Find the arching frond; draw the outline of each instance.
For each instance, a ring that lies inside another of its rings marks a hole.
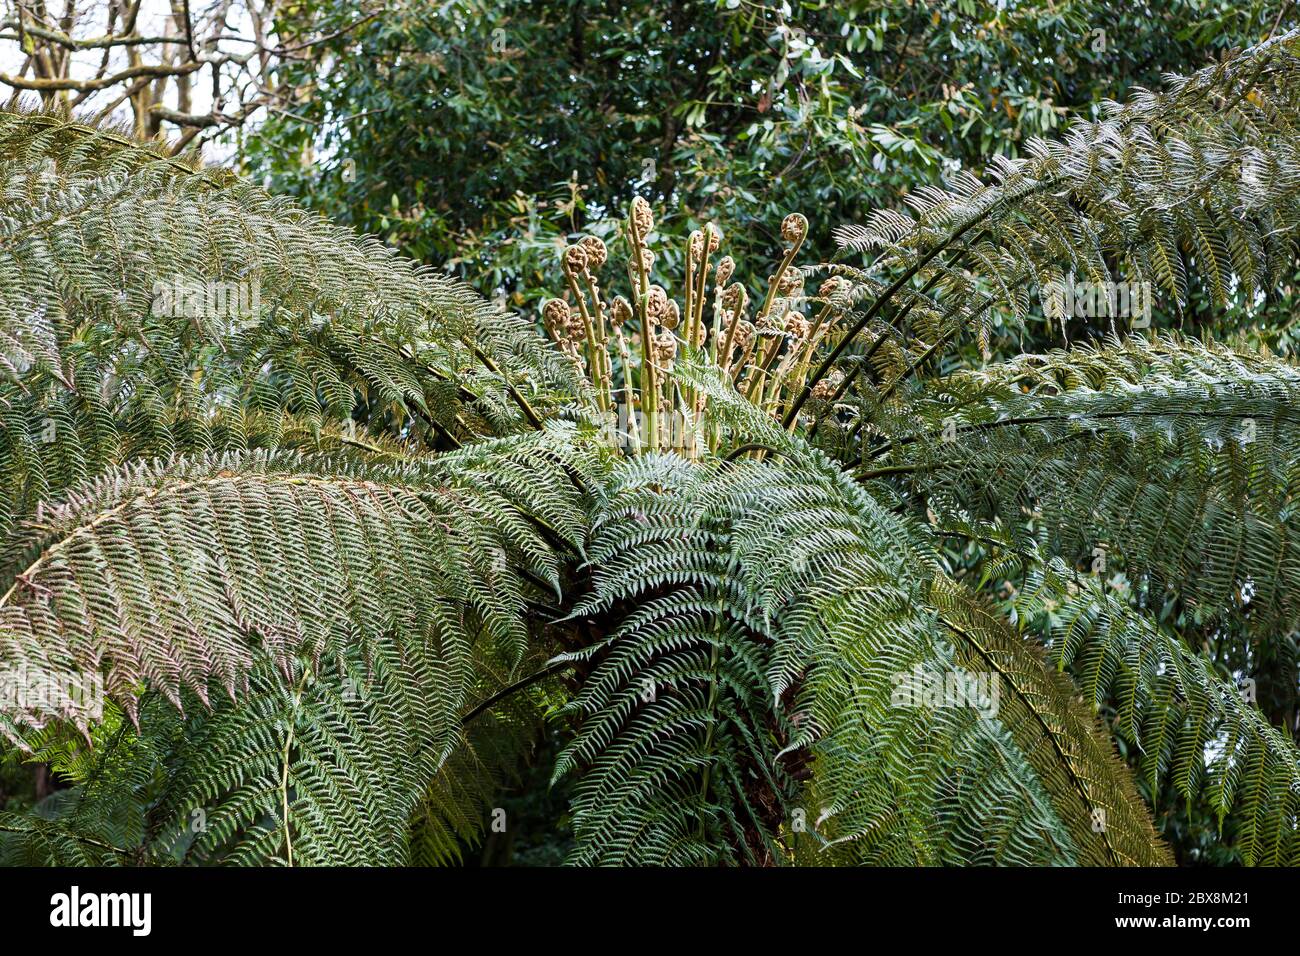
[[[593,594],[574,614],[616,618],[609,636],[573,658],[595,662],[575,705],[583,723],[559,770],[583,768],[574,808],[579,861],[741,860],[752,846],[773,847],[774,862],[800,857],[799,844],[810,839],[830,849],[824,859],[881,862],[1161,862],[1167,858],[1121,765],[1068,691],[1008,626],[942,577],[924,532],[899,519],[833,469],[750,462],[713,469],[666,456],[632,462],[616,478],[595,521],[590,555],[597,565]],[[912,675],[964,676],[973,670],[992,673],[1008,709],[989,714],[972,698],[953,705],[899,702],[897,690]],[[802,795],[789,792],[777,772],[808,780]],[[1094,810],[1109,815],[1110,830],[1095,830]]]
[[[1030,141],[1025,158],[993,160],[988,181],[960,172],[942,189],[924,187],[910,195],[911,216],[892,211],[864,225],[842,227],[839,238],[846,250],[874,254],[867,276],[884,286],[856,316],[847,333],[828,354],[784,417],[792,424],[818,384],[840,360],[861,345],[864,359],[895,351],[878,383],[869,383],[859,370],[872,366],[859,360],[833,392],[836,401],[854,384],[866,385],[861,415],[866,420],[960,335],[986,345],[991,316],[1022,326],[1036,298],[1048,320],[1061,319],[1061,290],[1078,282],[1109,289],[1108,283],[1149,283],[1165,311],[1177,313],[1186,300],[1188,268],[1203,276],[1218,305],[1235,296],[1245,303],[1277,289],[1294,261],[1295,228],[1300,218],[1300,178],[1295,175],[1300,148],[1300,32],[1293,31],[1185,77],[1171,77],[1160,91],[1140,91],[1126,104],[1108,103],[1097,122],[1076,124],[1059,141]],[[831,430],[838,424],[825,401],[816,412]],[[1134,318],[1150,322],[1150,298]]]
[[[539,413],[575,394],[570,370],[538,343],[526,323],[491,306],[464,286],[218,169],[196,169],[108,133],[51,115],[0,112],[0,266],[7,278],[0,296],[0,495],[0,532],[69,485],[131,460],[274,445],[280,436],[276,422],[288,413],[322,426],[359,419],[378,432],[438,449],[540,423]]]
[[[1035,572],[1017,597],[1017,613],[1048,632],[1051,656],[1061,666],[1077,670],[1078,682],[1098,707],[1114,703],[1116,729],[1142,751],[1142,768],[1154,787],[1168,777],[1188,801],[1199,792],[1206,793],[1221,819],[1232,812],[1243,822],[1239,845],[1248,864],[1295,865],[1300,841],[1300,750],[1284,730],[1271,725],[1250,698],[1248,681],[1239,681],[1111,591],[1097,577],[1074,574],[1058,560]]]
[[[1046,553],[1083,563],[1109,558],[1133,580],[1146,575],[1155,589],[1173,588],[1207,614],[1245,613],[1261,627],[1280,627],[1296,620],[1300,564],[1292,502],[1300,469],[1300,371],[1280,359],[1172,339],[1151,343],[1134,338],[1099,348],[1052,353],[941,380],[914,409],[913,421],[926,423],[877,448],[860,473],[866,477],[906,480],[941,518],[995,523],[1013,545],[1035,543]]]

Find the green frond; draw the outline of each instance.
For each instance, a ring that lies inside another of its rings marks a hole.
[[[951,176],[945,188],[922,187],[907,197],[913,215],[883,210],[863,225],[842,226],[837,235],[845,253],[872,254],[870,306],[856,311],[847,333],[828,354],[784,419],[791,425],[812,396],[812,387],[837,366],[850,377],[835,398],[845,395],[850,380],[862,397],[847,429],[856,436],[957,338],[986,343],[992,315],[1013,331],[1028,320],[1031,300],[1038,299],[1045,321],[1061,320],[1058,290],[1066,281],[1149,283],[1160,292],[1155,304],[1167,314],[1181,314],[1187,295],[1187,267],[1192,265],[1220,307],[1232,299],[1249,305],[1262,293],[1275,292],[1293,261],[1296,227],[1300,220],[1300,34],[1292,31],[1186,77],[1168,77],[1163,91],[1138,91],[1127,104],[1106,103],[1098,121],[1077,123],[1056,141],[1030,140],[1021,159],[994,158],[985,181],[964,171]],[[824,399],[808,406],[820,428],[835,432],[845,422]]]
[[[3,602],[0,659],[49,673],[103,674],[110,714],[102,721],[71,696],[5,719],[7,734],[34,750],[60,754],[69,724],[92,736],[92,756],[58,763],[79,787],[79,805],[57,825],[101,843],[109,812],[129,795],[127,816],[134,820],[112,843],[142,858],[186,861],[388,864],[451,859],[486,826],[488,801],[537,727],[538,711],[522,700],[462,727],[461,720],[475,705],[539,662],[525,609],[543,585],[558,590],[560,553],[580,554],[586,529],[575,480],[591,481],[599,462],[575,443],[572,428],[556,427],[429,459],[384,463],[294,455],[230,455],[134,469],[74,492],[35,533],[40,556],[14,578]],[[131,720],[111,720],[119,707]]]
[[[1153,343],[1135,338],[1097,348],[1052,353],[939,380],[913,408],[912,420],[926,423],[868,451],[862,477],[906,481],[941,519],[982,523],[1000,529],[1012,547],[1035,545],[1045,553],[1087,566],[1099,554],[1134,581],[1148,578],[1152,589],[1172,588],[1207,615],[1244,614],[1259,627],[1285,626],[1300,615],[1295,599],[1300,572],[1292,500],[1300,470],[1300,370],[1279,359],[1169,338]]]
[[[1287,732],[1270,724],[1232,675],[1113,593],[1094,577],[1076,575],[1057,560],[1034,572],[1016,599],[1016,614],[1046,631],[1051,640],[1050,653],[1060,668],[1071,668],[1097,708],[1113,704],[1115,729],[1140,749],[1142,768],[1154,786],[1170,778],[1185,799],[1204,791],[1221,819],[1232,812],[1243,822],[1239,844],[1247,864],[1296,865],[1300,844],[1300,751]]]
[[[1156,835],[1147,812],[1132,781],[1102,729],[1081,705],[1071,681],[1048,668],[1042,656],[995,611],[958,587],[939,580],[934,598],[945,627],[952,631],[968,667],[998,673],[1008,727],[1035,767],[1078,844],[1084,849],[1080,862],[1098,865],[1167,865],[1173,860]]]
[[[122,862],[122,856],[114,847],[81,835],[58,819],[49,820],[35,814],[0,812],[0,866],[73,866],[90,867],[114,865]]]
[[[744,612],[745,597],[729,580],[732,560],[725,552],[725,532],[698,510],[699,471],[682,458],[653,456],[634,460],[616,473],[595,514],[589,559],[597,569],[592,595],[577,606],[570,617],[612,616],[607,637],[567,659],[594,662],[581,690],[568,709],[581,717],[580,729],[555,766],[557,778],[578,767],[584,770],[573,800],[574,863],[700,865],[768,861],[775,850],[772,840],[792,794],[792,782],[774,760],[785,730],[767,705],[767,658],[761,618]]]
[[[593,591],[572,616],[593,622],[609,636],[565,659],[591,665],[574,707],[582,721],[556,772],[582,771],[574,803],[578,862],[740,862],[751,847],[768,847],[774,862],[971,863],[1162,863],[1168,859],[1122,766],[1063,685],[1009,628],[944,579],[925,530],[901,519],[834,469],[773,463],[692,464],[672,456],[644,456],[615,471],[592,525]],[[915,673],[961,676],[993,671],[1006,709],[986,714],[974,700],[954,706],[900,703],[897,688]],[[1094,810],[1110,817],[1108,836],[1093,829]],[[822,849],[809,858],[809,841]]]
[[[265,651],[284,663],[301,654],[325,660],[354,645],[437,639],[445,656],[441,705],[448,716],[464,703],[464,658],[478,628],[522,655],[528,643],[522,609],[532,584],[516,575],[515,567],[558,589],[558,560],[552,548],[569,544],[580,520],[576,489],[569,483],[567,502],[556,484],[526,484],[510,454],[497,455],[489,478],[481,464],[492,450],[483,447],[442,466],[356,466],[336,475],[307,459],[233,455],[120,473],[51,510],[39,533],[40,555],[10,575],[0,606],[0,656],[16,665],[60,673],[103,673],[109,695],[131,711],[142,681],[179,705],[182,686],[206,700],[212,679],[233,695],[244,685],[256,653]],[[527,445],[543,441],[529,436],[514,457],[527,462]],[[537,506],[521,513],[516,506],[524,501]],[[546,516],[559,528],[533,523]],[[551,469],[563,472],[551,453]]]
[[[247,448],[259,436],[242,433],[235,410],[275,417],[289,413],[319,423],[360,418],[374,430],[444,449],[476,436],[509,433],[540,422],[538,414],[574,393],[571,371],[537,341],[527,323],[492,306],[464,286],[218,169],[196,169],[106,132],[53,116],[0,111],[0,267],[8,277],[0,299],[0,480],[16,516],[33,502],[127,460]],[[0,534],[12,518],[0,515]]]

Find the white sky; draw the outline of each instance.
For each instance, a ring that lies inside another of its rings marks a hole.
[[[208,25],[215,13],[225,7],[227,28],[218,47],[221,53],[246,54],[253,48],[251,43],[238,41],[236,37],[252,38],[253,30],[244,0],[192,0],[191,9],[197,38],[210,33]],[[80,12],[77,25],[71,32],[76,39],[103,36],[107,22],[108,0],[81,0],[76,4]],[[166,35],[171,5],[165,0],[143,0],[138,21],[138,32],[143,35]],[[212,69],[206,66],[194,76],[191,88],[191,112],[206,114],[212,107]],[[0,39],[0,70],[16,75],[25,58],[11,27],[2,32],[8,38]],[[75,51],[71,74],[74,78],[95,76],[103,57],[103,49]],[[89,96],[78,109],[79,115],[93,115],[109,105],[122,91],[124,85],[118,85]],[[119,47],[110,52],[108,73],[127,68],[126,51]],[[18,10],[15,0],[0,0],[4,20],[16,19]],[[132,119],[129,104],[124,103],[113,111],[114,118],[123,121]],[[160,50],[158,46],[145,47],[145,62],[156,62]],[[169,84],[165,105],[176,108],[175,89]],[[223,88],[227,96],[226,110],[237,109],[237,99]],[[204,150],[208,159],[224,151],[218,145]],[[169,137],[177,136],[177,127],[165,123],[164,130]],[[0,96],[7,100],[13,89],[0,85]],[[24,100],[35,101],[38,94],[24,93]]]

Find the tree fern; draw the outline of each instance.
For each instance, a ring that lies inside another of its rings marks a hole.
[[[1279,357],[1177,337],[1127,338],[963,370],[949,345],[1025,328],[1036,295],[1068,274],[1154,281],[1177,316],[1194,274],[1220,304],[1276,295],[1296,227],[1297,38],[1290,34],[1133,100],[977,180],[965,174],[841,234],[847,251],[819,305],[826,332],[768,383],[765,366],[737,384],[701,321],[711,232],[698,233],[695,311],[680,342],[666,293],[639,368],[644,402],[685,395],[696,452],[622,451],[608,433],[613,374],[588,335],[589,384],[573,358],[458,285],[235,178],[58,115],[0,113],[0,539],[0,668],[103,679],[102,713],[72,691],[0,712],[8,752],[48,763],[69,785],[29,814],[0,816],[0,860],[31,863],[407,864],[455,862],[495,816],[501,789],[544,729],[564,740],[553,777],[571,782],[575,864],[1164,864],[1172,859],[1140,791],[1208,799],[1253,864],[1296,860],[1298,753],[1291,733],[1232,691],[1295,617],[1294,497],[1297,372]],[[255,285],[259,305],[235,327],[156,305],[158,282]],[[796,215],[771,292],[794,318],[806,302],[790,264],[807,224]],[[638,317],[651,329],[641,206],[631,218]],[[1211,664],[1195,639],[1222,646],[1230,662]],[[1099,549],[1113,579],[1087,577]],[[913,681],[945,691],[909,697]]]

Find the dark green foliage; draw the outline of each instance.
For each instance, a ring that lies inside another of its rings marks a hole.
[[[637,193],[672,212],[659,229],[679,239],[708,219],[722,224],[741,269],[756,268],[775,247],[775,225],[791,210],[808,215],[814,254],[831,255],[830,231],[924,183],[938,185],[951,165],[978,171],[992,155],[1021,156],[1032,137],[1052,135],[1076,118],[1092,118],[1097,101],[1159,84],[1162,75],[1260,40],[1278,18],[1282,3],[1190,2],[1123,3],[1106,0],[1006,4],[977,0],[804,0],[782,5],[690,0],[603,3],[596,0],[455,0],[436,5],[397,3],[355,30],[356,4],[314,0],[277,13],[284,38],[342,32],[281,65],[277,79],[304,92],[292,115],[278,115],[239,145],[253,177],[269,176],[274,188],[426,261],[453,269],[485,294],[535,306],[557,242],[583,230],[609,237],[619,210]]]

